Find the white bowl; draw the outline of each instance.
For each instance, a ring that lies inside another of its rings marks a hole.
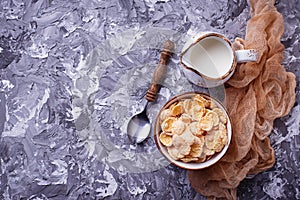
[[[154,137],[156,144],[158,148],[162,154],[168,161],[177,166],[184,169],[193,170],[197,170],[209,167],[219,161],[224,155],[228,149],[231,140],[232,134],[232,129],[230,119],[226,110],[222,104],[216,99],[208,95],[209,94],[194,92],[189,92],[187,93],[181,94],[174,97],[169,100],[160,110],[156,118],[156,120],[154,126]],[[199,94],[205,98],[210,100],[214,102],[226,115],[227,119],[227,123],[226,125],[227,127],[228,141],[227,143],[220,152],[214,154],[210,159],[203,162],[198,163],[196,162],[192,162],[186,163],[179,160],[176,160],[171,157],[168,152],[166,147],[160,142],[159,136],[161,132],[160,115],[162,111],[163,110],[169,107],[173,103],[182,99],[190,98],[197,94]]]

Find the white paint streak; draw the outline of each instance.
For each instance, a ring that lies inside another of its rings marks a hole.
[[[107,166],[106,166],[104,171],[103,174],[105,180],[96,180],[96,182],[104,184],[107,187],[100,187],[96,189],[97,194],[98,192],[97,197],[98,197],[102,198],[113,195],[116,191],[118,187],[117,183],[112,174],[108,172],[109,167]]]
[[[2,137],[10,136],[11,137],[24,137],[25,134],[28,127],[29,127],[28,123],[34,116],[38,116],[38,114],[40,111],[42,107],[46,102],[50,96],[50,90],[51,89],[47,88],[41,100],[31,109],[29,107],[29,110],[30,112],[28,117],[26,118],[22,118],[18,116],[16,116],[17,120],[18,120],[16,124],[11,128],[12,125],[7,123],[9,120],[9,114],[7,111],[6,115],[7,119],[5,125],[5,130],[7,130],[3,132]],[[24,106],[26,109],[26,106],[28,105],[21,105],[21,106],[17,108],[21,113]],[[5,109],[8,111],[8,108]]]

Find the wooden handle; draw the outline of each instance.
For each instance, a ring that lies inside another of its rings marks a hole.
[[[168,40],[164,43],[163,48],[160,57],[160,58],[159,62],[154,71],[151,83],[146,95],[146,99],[151,102],[155,101],[157,94],[159,90],[160,86],[164,79],[164,77],[166,73],[167,68],[166,67],[168,61],[171,55],[174,48],[174,44],[172,41]]]

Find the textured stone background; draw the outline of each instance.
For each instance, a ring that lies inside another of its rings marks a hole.
[[[0,5],[0,199],[49,199],[53,200],[68,199],[204,199],[190,187],[185,171],[167,163],[157,151],[152,137],[141,146],[130,144],[124,130],[126,122],[132,113],[140,109],[140,104],[150,82],[152,72],[159,57],[159,50],[164,40],[170,38],[176,41],[176,49],[168,68],[168,74],[156,104],[151,104],[148,113],[152,122],[159,108],[170,96],[184,91],[203,90],[190,84],[180,72],[177,53],[188,35],[198,31],[209,30],[226,34],[232,41],[236,37],[244,38],[246,23],[249,18],[249,7],[246,1],[232,0],[203,1],[145,0],[141,1],[127,0],[80,0],[65,1],[61,0],[1,0]],[[297,74],[297,102],[289,115],[275,121],[275,126],[271,138],[276,154],[276,163],[273,168],[254,177],[249,177],[241,183],[238,189],[238,199],[300,199],[299,183],[300,153],[300,114],[299,95],[300,91],[299,20],[300,3],[296,0],[276,1],[276,6],[285,18],[285,30],[282,41],[285,46],[285,58],[283,63],[287,70]]]

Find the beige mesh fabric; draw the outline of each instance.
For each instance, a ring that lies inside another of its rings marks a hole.
[[[194,189],[201,194],[210,198],[217,198],[236,199],[236,189],[240,182],[245,178],[247,174],[256,174],[265,170],[273,166],[275,159],[274,151],[270,144],[269,135],[273,127],[273,123],[274,119],[287,115],[293,106],[295,101],[295,88],[296,84],[294,74],[287,72],[281,64],[283,57],[284,46],[281,44],[280,39],[283,33],[284,27],[283,17],[275,8],[273,0],[250,0],[251,14],[251,19],[248,21],[245,41],[239,38],[234,43],[234,49],[257,49],[259,53],[259,57],[258,62],[247,63],[239,65],[234,75],[228,82],[228,86],[226,89],[226,96],[227,108],[233,124],[233,137],[228,151],[221,161],[209,168],[203,170],[193,171],[188,171],[188,176],[191,184]]]

